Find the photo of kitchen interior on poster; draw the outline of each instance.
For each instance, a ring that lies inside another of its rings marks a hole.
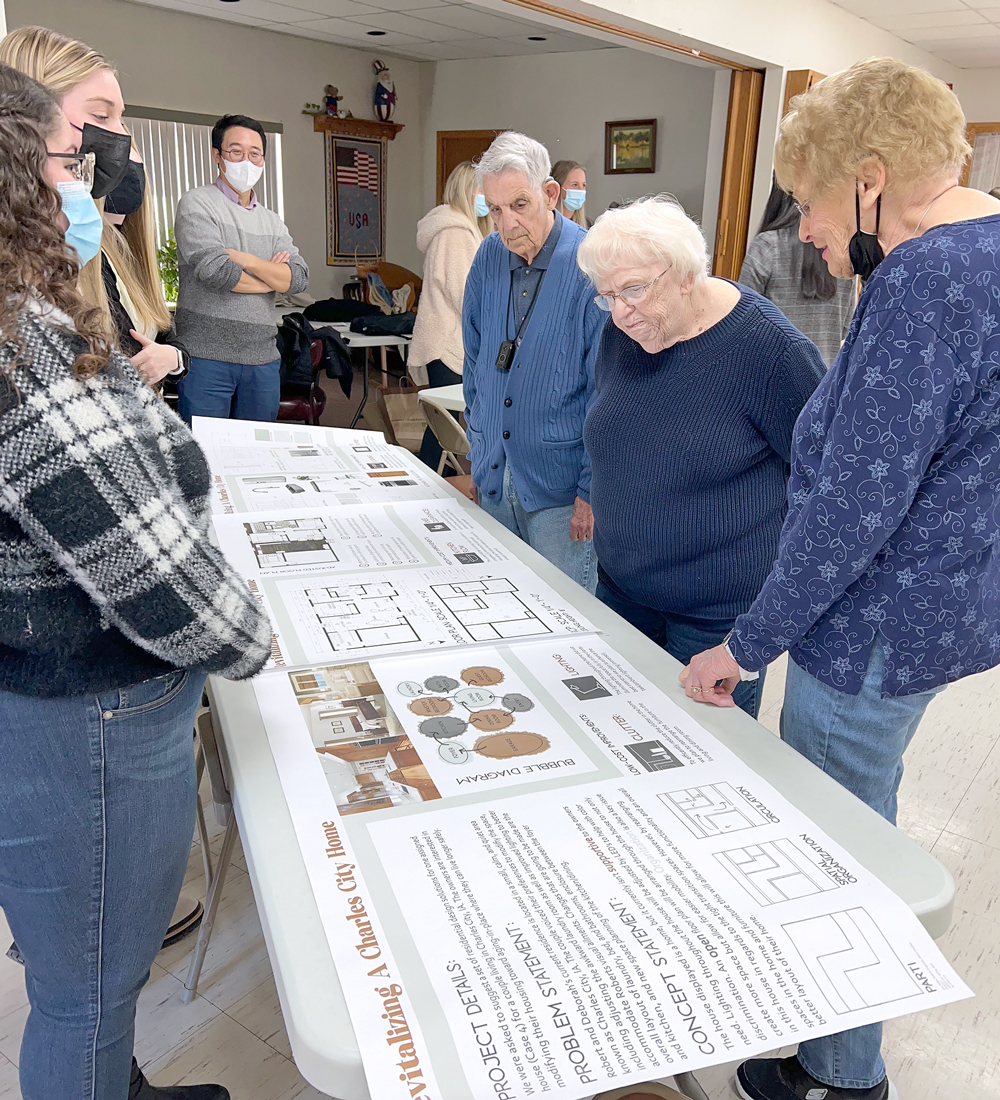
[[[472,659],[470,654],[421,658],[389,659],[335,667],[320,667],[288,674],[288,680],[340,814],[345,815],[430,801],[479,789],[496,789],[561,775],[592,773],[596,765],[495,650],[483,650]]]

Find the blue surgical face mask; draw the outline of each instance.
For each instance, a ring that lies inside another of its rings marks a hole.
[[[489,215],[489,208],[484,196],[481,194],[477,194],[475,198],[475,210],[476,216],[481,218]]]
[[[575,211],[583,207],[586,199],[586,190],[567,189],[565,194],[564,205],[568,210]]]
[[[82,268],[100,252],[103,223],[101,215],[85,184],[81,182],[73,181],[58,183],[63,212],[69,221],[69,226],[65,232],[65,241],[77,251]]]

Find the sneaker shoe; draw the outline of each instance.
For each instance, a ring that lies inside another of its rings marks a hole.
[[[223,1086],[215,1084],[206,1084],[189,1086],[155,1087],[148,1082],[138,1065],[137,1061],[133,1058],[128,1100],[230,1100],[230,1094]]]
[[[170,946],[191,934],[201,925],[204,913],[203,904],[198,900],[182,894],[178,899],[166,934],[161,949]]]
[[[811,1077],[801,1066],[796,1056],[783,1059],[752,1059],[741,1064],[737,1070],[734,1083],[737,1091],[744,1100],[898,1100],[896,1089],[886,1076],[879,1084],[867,1089],[843,1088],[826,1085]]]

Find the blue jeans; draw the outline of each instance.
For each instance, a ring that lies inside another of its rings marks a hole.
[[[520,503],[508,463],[505,469],[501,500],[493,501],[480,493],[479,506],[592,594],[597,586],[597,563],[592,540],[577,542],[570,539],[570,522],[574,506],[568,505],[527,512]]]
[[[733,622],[728,620],[716,621],[695,620],[668,614],[633,601],[618,587],[603,569],[598,569],[599,576],[596,594],[599,599],[655,643],[686,666],[694,655],[719,644],[732,628]],[[756,719],[759,710],[766,669],[762,670],[758,679],[739,683],[732,694],[736,705]]]
[[[92,697],[34,698],[0,691],[3,766],[0,770],[0,901],[23,959],[30,1009],[20,1051],[20,1087],[25,1100],[125,1100],[129,1088],[136,1002],[167,929],[182,883],[194,830],[195,782],[192,730],[205,676],[181,671]]]
[[[856,697],[823,684],[789,659],[781,723],[781,738],[890,822],[895,823],[898,789],[903,771],[902,757],[930,701],[943,687],[917,694],[883,699],[881,693],[885,663],[881,639],[876,637],[863,685]],[[824,1084],[841,1088],[872,1088],[886,1076],[880,1052],[882,1024],[872,1024],[799,1044],[799,1063],[813,1077]]]
[[[180,415],[189,425],[193,416],[263,421],[276,421],[280,400],[280,359],[261,365],[250,365],[192,357],[188,372],[177,384],[179,398],[178,409]]]

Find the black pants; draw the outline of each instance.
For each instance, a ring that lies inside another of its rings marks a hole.
[[[426,364],[429,386],[435,387],[458,384],[462,383],[462,376],[449,368],[440,360],[433,360]],[[436,471],[442,455],[442,449],[437,439],[429,427],[425,431],[418,456],[421,461],[432,469]],[[462,470],[454,470],[454,474],[462,474]],[[445,474],[450,466],[445,468]]]

